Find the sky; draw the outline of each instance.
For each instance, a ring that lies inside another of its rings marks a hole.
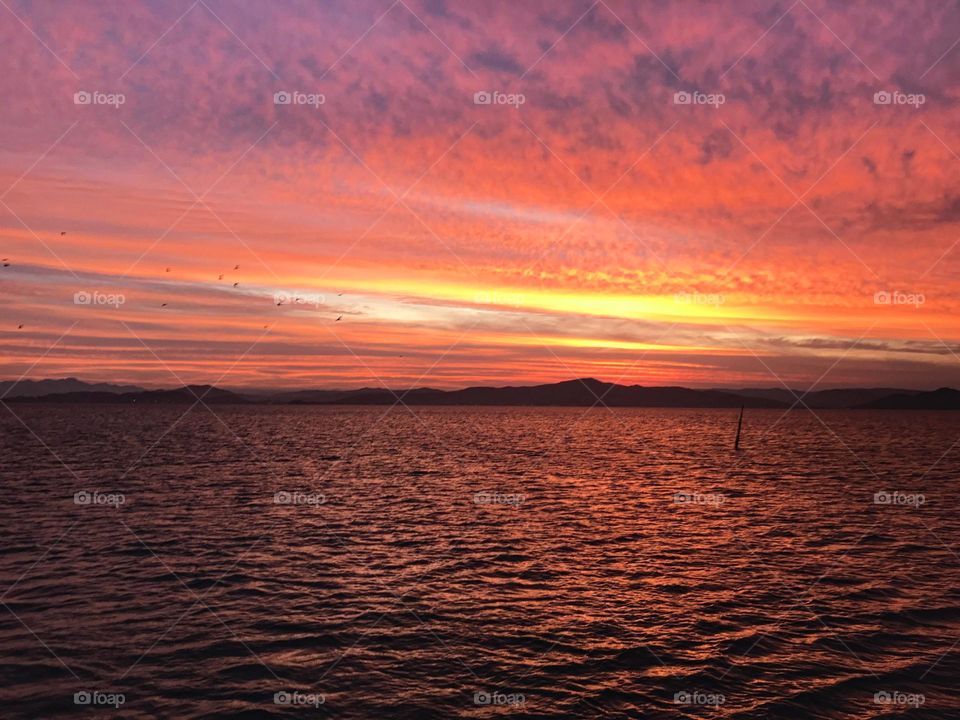
[[[198,382],[233,388],[452,387],[548,382],[588,376],[612,382],[700,387],[960,386],[960,6],[935,0],[876,2],[625,2],[613,0],[515,3],[438,0],[71,2],[4,0],[0,5],[0,257],[0,379],[67,377],[165,387]]]

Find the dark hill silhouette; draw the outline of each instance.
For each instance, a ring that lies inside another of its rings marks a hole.
[[[805,405],[811,409],[840,409],[857,407],[894,394],[913,395],[921,391],[892,388],[847,388],[823,390],[814,390],[805,395],[803,390],[788,390],[784,388],[772,388],[768,389],[736,389],[729,392],[750,397],[762,397],[779,401],[785,403],[788,407],[792,406],[797,402],[797,398],[802,398],[802,404],[796,406],[801,408]]]
[[[345,397],[369,393],[382,392],[382,389],[372,388],[362,388],[358,390],[303,390],[271,393],[261,399],[274,404],[307,404],[328,403]]]
[[[246,398],[230,391],[207,385],[193,385],[169,390],[143,390],[136,392],[119,393],[88,391],[49,394],[41,397],[20,397],[11,399],[16,402],[51,402],[104,404],[108,403],[121,404],[194,404],[200,397],[205,404],[245,404],[251,402]]]
[[[3,402],[194,404],[199,395],[206,404],[249,404],[393,405],[400,398],[407,405],[553,406],[589,407],[602,404],[612,407],[784,408],[792,407],[797,399],[786,389],[703,390],[680,387],[654,387],[615,384],[588,378],[532,386],[476,387],[448,391],[431,388],[400,390],[365,388],[350,390],[253,391],[235,392],[207,385],[199,385],[163,390],[116,391],[127,386],[87,383],[70,378],[62,380],[24,381],[31,394],[47,387],[82,387],[80,391],[19,395],[13,392]],[[812,409],[960,409],[960,391],[944,388],[931,392],[877,388],[849,388],[810,392],[803,402]],[[0,385],[10,387],[11,380]]]
[[[12,381],[0,381],[0,397],[5,395],[7,399],[19,397],[38,397],[55,393],[96,392],[116,394],[130,392],[142,392],[142,388],[131,385],[119,385],[108,383],[88,383],[72,377],[58,379],[28,380]]]
[[[960,391],[950,388],[940,388],[934,391],[911,394],[900,393],[884,397],[859,406],[864,409],[926,410],[960,410]]]
[[[755,408],[778,408],[786,406],[780,401],[763,398],[752,398],[716,390],[696,390],[679,387],[658,387],[628,386],[602,382],[592,377],[556,383],[532,386],[484,387],[473,387],[455,391],[445,391],[427,388],[398,391],[365,392],[330,400],[327,404],[394,404],[399,396],[407,405],[451,405],[592,406],[602,397],[603,404],[612,407],[703,407],[730,408],[744,406]]]

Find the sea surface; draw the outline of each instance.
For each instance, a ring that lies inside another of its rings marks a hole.
[[[741,454],[734,453],[735,410],[211,406],[56,406],[12,403],[0,410],[0,718],[293,718],[960,718],[960,451],[958,414],[878,411],[746,411]]]

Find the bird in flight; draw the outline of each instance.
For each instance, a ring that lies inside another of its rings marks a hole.
[[[234,270],[239,270],[239,265],[235,265]]]
[[[18,327],[18,329],[23,329],[24,325],[23,324],[19,324]]]
[[[165,272],[169,273],[170,272],[170,268],[168,266],[165,271]]]
[[[219,280],[223,280],[224,275],[223,274],[219,274],[218,278]]]
[[[167,303],[163,303],[162,302],[161,307],[167,307]]]
[[[336,318],[335,322],[337,322],[341,321],[342,317],[342,315]]]
[[[237,288],[239,284],[238,282],[234,282],[233,285],[233,287]]]
[[[61,236],[65,236],[67,234],[66,231],[61,231],[60,234]]]

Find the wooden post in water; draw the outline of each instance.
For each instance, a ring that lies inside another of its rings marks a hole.
[[[738,424],[735,441],[735,451],[739,451],[739,447],[741,432],[742,422],[744,407],[742,405],[738,421]]]

